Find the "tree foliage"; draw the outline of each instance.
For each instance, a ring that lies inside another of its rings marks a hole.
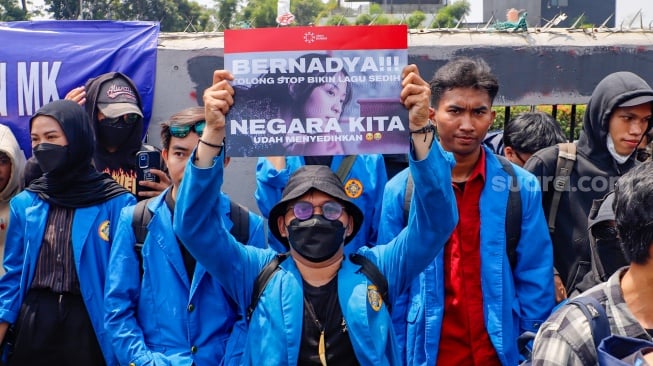
[[[294,0],[290,2],[291,6],[291,12],[295,17],[295,23],[298,25],[308,25],[315,24],[316,20],[318,16],[327,6],[320,0]]]
[[[470,13],[470,3],[464,0],[453,3],[453,4],[442,7],[439,11],[438,11],[431,25],[431,28],[451,28],[455,27],[458,22],[465,16]]]
[[[16,1],[12,0],[0,0],[0,21],[17,21],[28,20],[28,14],[26,10],[18,5]]]
[[[240,20],[245,22],[256,28],[267,27],[276,27],[277,0],[250,0],[242,10]]]
[[[555,118],[557,122],[561,127],[564,133],[568,138],[570,137],[572,109],[572,105],[558,105]],[[552,114],[554,109],[549,105],[539,105],[537,106],[510,106],[510,118],[514,118],[517,114],[534,110]],[[575,113],[575,121],[573,138],[577,139],[582,129],[583,119],[586,107],[586,105],[577,105]],[[496,113],[496,116],[493,124],[490,129],[493,130],[503,130],[505,122],[505,106],[496,106],[492,108]]]
[[[407,25],[410,29],[414,29],[419,28],[426,18],[426,16],[423,11],[416,10],[408,17],[406,21]]]
[[[210,27],[208,14],[195,1],[181,0],[134,0],[130,1],[112,0],[45,0],[46,9],[56,20],[73,19],[100,20],[129,20],[156,21],[160,22],[161,30],[165,32],[200,31]]]
[[[345,25],[350,25],[350,22],[344,15],[338,14],[331,17],[326,21],[326,25],[334,26]]]
[[[277,5],[277,0],[250,0],[241,12],[240,20],[246,22],[252,26],[257,28],[266,27],[276,27]],[[321,0],[294,0],[290,2],[290,11],[295,17],[294,25],[306,25],[315,24],[319,17],[327,7]]]
[[[218,13],[218,19],[219,25],[218,30],[221,31],[231,28],[236,19],[237,11],[237,0],[223,0],[219,6]]]

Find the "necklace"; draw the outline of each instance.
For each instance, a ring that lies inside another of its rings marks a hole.
[[[313,307],[311,303],[307,300],[304,295],[304,303],[310,314],[317,326],[320,330],[320,334],[318,346],[318,355],[322,366],[327,366],[326,357],[325,332],[325,327],[327,322],[325,320],[325,324],[321,324]]]

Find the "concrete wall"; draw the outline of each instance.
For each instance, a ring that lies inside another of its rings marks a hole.
[[[605,75],[615,71],[628,70],[636,73],[653,84],[653,31],[616,32],[591,30],[583,31],[568,31],[560,28],[544,32],[534,30],[524,33],[458,31],[418,32],[409,34],[409,62],[418,64],[423,75],[427,80],[437,68],[456,56],[483,57],[492,67],[500,82],[500,89],[495,105],[578,104],[587,103],[593,88]],[[211,84],[212,70],[223,68],[223,35],[213,34],[164,34],[160,36],[153,115],[148,133],[150,143],[159,145],[159,123],[180,109],[200,104],[202,91]],[[255,158],[236,158],[228,168],[224,190],[239,202],[257,211],[253,195],[255,187]]]

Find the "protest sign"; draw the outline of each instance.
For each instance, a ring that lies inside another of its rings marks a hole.
[[[32,156],[29,134],[29,119],[40,107],[52,101],[64,98],[71,89],[84,85],[89,78],[111,71],[123,72],[134,81],[142,98],[145,127],[146,131],[152,109],[156,68],[156,58],[159,24],[155,22],[77,21],[0,22],[0,38],[4,44],[0,56],[0,123],[8,125],[16,136],[27,157]]]
[[[376,153],[395,154],[408,152],[408,113],[400,102],[401,72],[407,61],[407,26],[347,26],[343,27],[303,27],[231,30],[225,31],[225,68],[234,74],[235,102],[227,116],[227,152],[230,156],[331,155]]]

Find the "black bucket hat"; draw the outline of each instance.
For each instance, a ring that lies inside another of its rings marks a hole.
[[[335,173],[328,166],[318,165],[308,165],[300,168],[292,175],[282,193],[282,198],[271,210],[269,216],[268,223],[271,233],[283,244],[288,248],[289,244],[287,238],[281,236],[277,223],[277,217],[285,215],[288,204],[311,190],[316,190],[324,193],[334,198],[344,206],[347,213],[353,217],[354,226],[351,234],[345,240],[345,244],[351,241],[359,230],[363,220],[363,213],[350,199],[346,194],[342,183]]]

